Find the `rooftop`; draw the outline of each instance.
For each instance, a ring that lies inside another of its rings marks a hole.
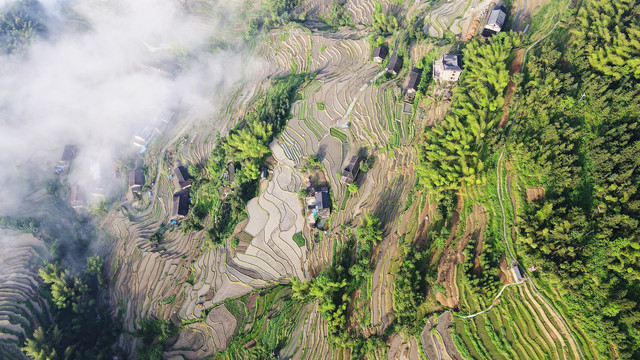
[[[403,62],[402,58],[397,56],[395,56],[391,57],[388,63],[386,68],[387,70],[392,72],[397,73],[402,69]]]
[[[62,156],[60,161],[63,162],[68,162],[72,161],[75,157],[77,151],[77,147],[74,145],[65,145]]]
[[[134,186],[139,185],[137,186],[142,186],[144,182],[142,169],[138,168],[133,170],[129,173],[129,187]]]
[[[316,208],[319,209],[329,209],[330,207],[330,199],[328,191],[325,187],[323,190],[316,192]]]
[[[184,191],[183,192],[175,193],[173,196],[173,209],[172,213],[174,217],[183,217],[187,215],[189,207],[189,197],[188,192]]]
[[[442,62],[443,64],[443,70],[458,71],[462,71],[461,67],[460,66],[460,57],[459,55],[451,54],[445,54],[444,53]]]
[[[345,182],[350,183],[354,181],[358,174],[360,169],[360,163],[361,159],[358,155],[354,155],[351,159],[348,165],[343,169],[342,176]]]
[[[191,186],[190,176],[187,167],[181,165],[181,166],[176,167],[174,170],[174,174],[179,187],[181,188],[185,188]]]
[[[380,47],[376,47],[373,52],[373,58],[377,58],[378,57],[384,59],[388,54],[388,48],[385,46],[378,46]]]
[[[422,73],[422,69],[414,68],[410,71],[409,76],[408,87],[413,90],[417,90],[419,84],[420,84]]]

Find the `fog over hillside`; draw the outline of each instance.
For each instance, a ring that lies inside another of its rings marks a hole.
[[[0,215],[11,214],[17,201],[35,190],[29,180],[42,176],[33,172],[52,172],[65,144],[76,144],[79,148],[79,158],[71,176],[74,181],[87,181],[95,176],[95,164],[99,163],[102,168],[112,169],[113,160],[124,151],[137,151],[130,140],[147,126],[162,129],[163,124],[179,113],[180,120],[199,118],[215,110],[216,92],[243,78],[242,63],[248,61],[238,50],[209,51],[211,39],[222,36],[211,31],[225,31],[233,17],[233,4],[221,4],[227,12],[205,26],[186,11],[184,4],[172,0],[100,1],[96,0],[66,1],[43,0],[40,5],[35,1],[1,1],[0,6],[4,10],[27,3],[31,18],[39,19],[44,30],[33,36],[34,40],[20,51],[0,55],[0,166],[3,170],[0,179]]]

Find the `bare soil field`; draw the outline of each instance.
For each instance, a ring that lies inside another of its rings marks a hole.
[[[544,187],[528,187],[526,190],[527,197],[527,201],[530,203],[536,201],[543,200],[545,196],[545,191]]]
[[[516,89],[517,85],[512,81],[510,79],[507,89],[507,94],[505,98],[505,102],[503,115],[499,124],[499,128],[503,128],[507,123],[509,119],[509,106],[511,98]],[[520,72],[522,64],[523,56],[526,49],[519,49],[517,52],[515,57],[511,64],[509,75],[511,76],[516,73]]]

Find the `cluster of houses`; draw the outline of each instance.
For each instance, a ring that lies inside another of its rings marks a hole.
[[[462,56],[458,54],[445,54],[433,61],[432,74],[433,79],[441,83],[457,82],[462,72]],[[507,8],[503,5],[496,5],[490,12],[485,26],[482,32],[482,37],[489,37],[501,31],[507,15]],[[409,72],[408,77],[406,94],[408,101],[413,101],[422,77],[422,70],[414,67]],[[394,75],[398,74],[402,68],[403,64],[403,59],[394,53],[389,60],[386,67],[386,71]],[[389,49],[385,46],[379,46],[374,49],[372,58],[374,62],[381,63],[384,61],[389,53]]]
[[[188,214],[190,202],[189,189],[192,185],[191,178],[187,168],[187,167],[180,165],[173,169],[173,173],[169,175],[169,178],[173,183],[175,191],[172,200],[172,209],[171,218],[176,221],[184,218]],[[139,162],[136,162],[134,169],[129,172],[129,189],[133,195],[139,196],[142,190],[144,183],[144,174]]]
[[[310,186],[307,190],[307,196],[305,199],[305,206],[307,222],[310,226],[314,226],[321,229],[326,221],[328,220],[331,214],[331,199],[327,185],[321,185],[316,187]],[[344,184],[348,185],[354,183],[360,171],[360,166],[362,159],[359,155],[354,155],[350,160],[348,164],[342,169],[340,181]]]

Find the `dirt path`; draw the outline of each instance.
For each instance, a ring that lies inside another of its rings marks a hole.
[[[522,284],[522,282],[520,283],[513,283],[505,285],[503,287],[499,293],[497,294],[492,303],[487,309],[481,311],[474,314],[463,316],[459,316],[460,318],[465,319],[473,318],[477,316],[485,313],[492,309],[495,306],[499,304],[499,298],[507,287],[510,286]]]
[[[360,87],[357,94],[355,96],[344,115],[335,125],[337,127],[346,128],[348,123],[348,119],[356,104],[360,96],[366,89],[369,86],[373,83],[384,74],[388,70],[384,69],[378,73],[371,79]]]

